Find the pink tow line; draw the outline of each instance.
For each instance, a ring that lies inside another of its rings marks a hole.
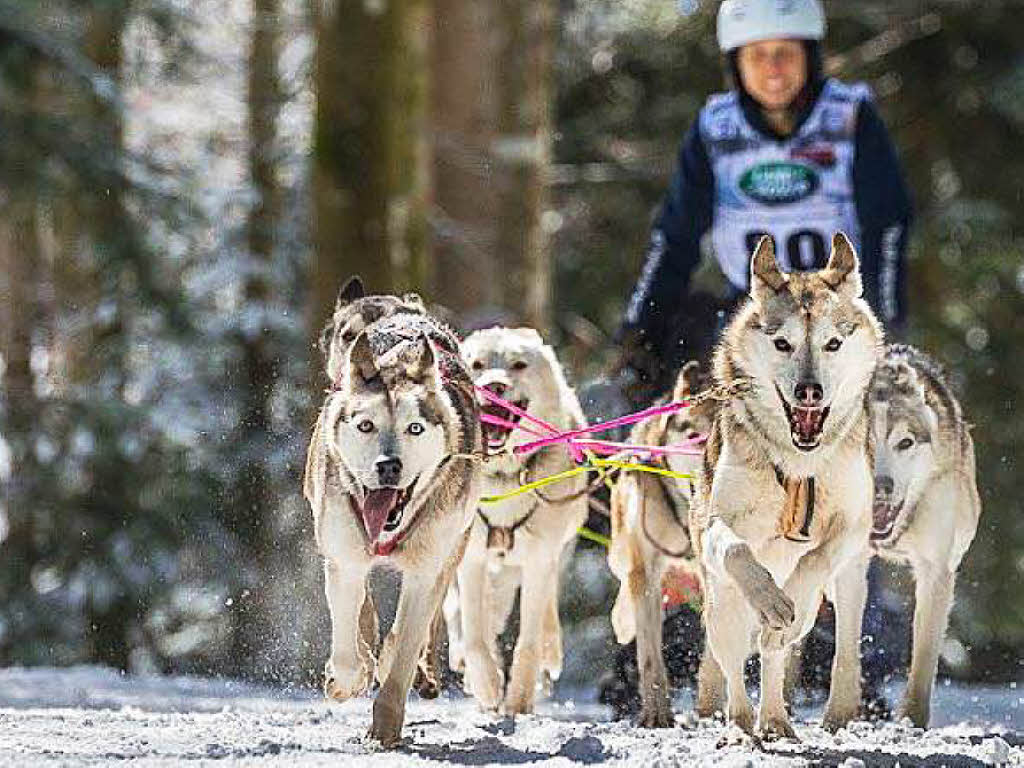
[[[627,451],[657,455],[678,454],[699,455],[701,451],[697,446],[707,438],[702,435],[672,446],[646,446],[584,437],[594,432],[606,431],[616,427],[630,425],[657,416],[676,412],[690,406],[688,401],[677,401],[647,409],[576,430],[560,431],[551,424],[532,415],[486,388],[479,385],[474,385],[477,392],[491,403],[499,406],[549,432],[547,436],[520,423],[513,422],[488,414],[481,414],[481,421],[513,429],[517,428],[540,438],[514,447],[513,452],[519,454],[528,454],[557,443],[564,443],[577,462],[584,461],[584,449],[607,455]]]

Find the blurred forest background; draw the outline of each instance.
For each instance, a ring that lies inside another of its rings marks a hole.
[[[314,342],[344,278],[358,272],[375,292],[416,289],[468,329],[499,320],[537,325],[558,346],[578,385],[605,374],[615,357],[612,340],[683,134],[708,94],[724,87],[709,0],[0,0],[0,665],[98,662],[133,671],[202,672],[317,684],[327,641],[321,574],[300,482],[310,425],[325,384]],[[962,570],[943,668],[968,680],[1017,679],[1024,650],[1024,495],[1018,467],[1023,379],[1013,357],[1024,337],[1024,6],[995,0],[828,2],[827,66],[831,74],[870,82],[899,149],[915,196],[917,220],[912,239],[910,340],[937,355],[951,371],[975,429],[984,512],[980,531]],[[580,580],[563,605],[570,646],[608,655],[611,579],[595,546],[580,545],[568,577]]]

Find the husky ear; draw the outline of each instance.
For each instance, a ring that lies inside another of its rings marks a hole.
[[[357,275],[350,278],[344,285],[339,293],[337,300],[337,306],[344,306],[352,302],[365,296],[365,289],[361,278]]]
[[[436,368],[436,354],[432,343],[426,333],[421,333],[416,343],[412,344],[413,350],[409,353],[403,356],[407,375],[411,381],[429,384],[435,376]]]
[[[860,297],[862,293],[862,284],[858,258],[850,241],[842,231],[835,233],[832,242],[832,250],[828,263],[821,274],[822,278],[833,290],[849,292],[853,297]]]
[[[756,299],[764,295],[767,289],[776,294],[784,287],[788,279],[780,270],[775,258],[774,239],[767,235],[762,237],[757,246],[751,260],[751,295]]]
[[[402,299],[403,303],[418,310],[425,311],[425,306],[421,296],[417,293],[413,292],[409,292],[402,295]]]
[[[700,367],[698,362],[694,360],[690,360],[682,368],[677,378],[673,398],[676,401],[684,399],[688,396],[692,395],[699,391],[700,387]]]
[[[377,377],[379,373],[366,332],[361,332],[356,338],[349,351],[348,357],[350,382],[354,385],[365,383]]]

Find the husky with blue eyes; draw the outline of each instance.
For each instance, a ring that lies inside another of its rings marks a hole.
[[[374,704],[370,738],[390,748],[399,742],[407,696],[441,601],[465,548],[480,486],[479,462],[483,449],[478,408],[471,379],[459,355],[459,342],[449,330],[421,310],[390,313],[359,329],[350,340],[328,339],[331,387],[316,424],[308,452],[304,492],[312,508],[316,541],[325,562],[325,589],[332,622],[331,656],[326,666],[325,692],[331,699],[344,700],[367,691],[375,677],[382,685]],[[370,569],[380,565],[402,572],[402,587],[394,625],[375,656],[375,610],[366,586]],[[348,322],[329,331],[336,336],[352,325]]]
[[[956,571],[975,535],[980,514],[980,500],[977,488],[974,445],[960,407],[937,363],[912,346],[890,345],[872,380],[868,398],[871,443],[874,453],[874,498],[871,540],[874,551],[881,557],[910,564],[914,572],[916,604],[914,616],[911,668],[901,714],[910,718],[917,727],[928,727],[930,700],[941,645],[952,600]]]

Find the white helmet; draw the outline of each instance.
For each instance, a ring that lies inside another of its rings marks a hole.
[[[765,40],[787,38],[822,40],[825,33],[825,20],[823,8],[819,0],[723,0],[719,10],[717,20],[717,34],[720,50],[726,53],[749,43]]]

